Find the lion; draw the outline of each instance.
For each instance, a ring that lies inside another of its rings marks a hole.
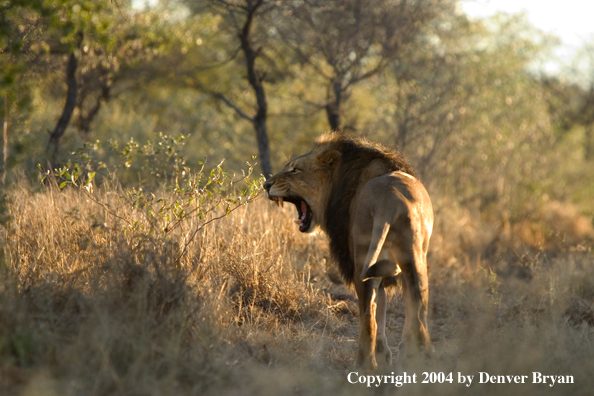
[[[427,253],[434,220],[431,201],[426,190],[417,177],[412,166],[396,151],[362,138],[352,138],[338,132],[323,134],[316,140],[312,151],[288,162],[282,171],[270,177],[264,184],[268,197],[279,205],[289,202],[296,206],[298,217],[295,221],[301,232],[310,233],[319,227],[329,236],[331,252],[346,283],[354,286],[359,301],[360,319],[357,363],[362,367],[375,370],[379,365],[391,365],[392,359],[385,332],[387,298],[385,289],[399,281],[402,285],[405,304],[405,321],[402,338],[398,348],[397,363],[400,369],[406,357],[417,356],[422,351],[431,356],[432,350],[427,321],[429,289],[427,267]]]

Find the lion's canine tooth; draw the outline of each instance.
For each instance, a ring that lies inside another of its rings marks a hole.
[[[280,206],[284,208],[284,201],[283,197],[278,197],[278,199],[280,202]]]

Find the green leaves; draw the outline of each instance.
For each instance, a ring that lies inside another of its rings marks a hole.
[[[195,173],[185,165],[185,160],[180,153],[186,138],[182,136],[175,137],[159,134],[158,139],[142,145],[132,139],[124,144],[122,150],[119,142],[113,140],[108,143],[108,148],[120,156],[120,160],[109,168],[94,159],[96,152],[101,150],[103,145],[99,141],[76,153],[78,161],[70,161],[68,165],[43,173],[42,181],[53,179],[60,189],[70,186],[77,188],[112,215],[125,221],[130,232],[139,234],[145,238],[159,233],[166,235],[175,229],[182,227],[188,229],[186,243],[182,250],[182,254],[200,229],[212,222],[226,217],[233,211],[242,206],[254,201],[261,191],[263,177],[252,178],[253,164],[247,163],[248,168],[243,170],[241,178],[224,169],[222,162],[208,172],[205,172],[205,161],[200,162],[201,168]],[[93,193],[95,184],[105,182],[107,178],[113,182],[118,176],[127,177],[126,173],[136,173],[139,169],[152,177],[138,180],[138,185],[123,189],[118,201],[134,209],[132,217],[124,218],[114,211],[108,202],[99,201]],[[108,172],[98,179],[95,167],[98,163],[101,171]],[[160,185],[153,184],[154,178],[163,181]],[[137,161],[141,163],[137,169]]]

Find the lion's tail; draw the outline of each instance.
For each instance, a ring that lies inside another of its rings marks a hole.
[[[371,241],[361,276],[362,280],[365,281],[371,278],[386,278],[395,276],[401,271],[397,264],[390,260],[385,259],[377,261],[390,228],[390,223],[385,223],[380,227],[376,224],[374,224],[372,234]]]

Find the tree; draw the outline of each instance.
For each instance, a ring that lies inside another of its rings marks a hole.
[[[251,115],[223,93],[212,89],[205,85],[199,85],[204,90],[233,109],[240,118],[247,120],[253,125],[256,135],[260,163],[263,173],[267,177],[273,173],[270,158],[270,146],[267,127],[268,105],[264,83],[266,75],[258,66],[264,50],[262,46],[256,45],[254,37],[255,25],[261,16],[268,13],[276,6],[276,2],[269,0],[211,0],[208,4],[209,10],[221,16],[223,29],[232,32],[238,43],[245,62],[245,69],[247,73],[247,80],[253,92],[255,101],[255,114]],[[204,11],[202,5],[191,1],[185,1],[192,11],[196,13]],[[231,59],[235,57],[236,51],[232,51]]]
[[[554,141],[546,98],[546,91],[539,80],[529,69],[532,61],[548,45],[543,33],[530,27],[522,16],[501,14],[484,21],[468,21],[464,15],[454,15],[443,19],[424,34],[427,39],[403,52],[401,61],[390,66],[381,85],[372,91],[374,115],[364,126],[373,139],[400,146],[415,165],[422,179],[431,191],[439,191],[443,196],[453,197],[466,205],[476,205],[484,209],[495,205],[503,213],[517,208],[531,198],[541,195],[552,178],[555,158],[552,148]]]
[[[0,118],[2,119],[3,141],[2,182],[5,185],[8,168],[9,152],[9,114],[12,106],[17,110],[25,107],[28,101],[27,89],[27,80],[21,77],[27,69],[28,59],[33,51],[31,50],[42,31],[36,21],[36,17],[39,13],[51,14],[51,10],[44,6],[43,2],[39,0],[30,1],[24,0],[17,0],[3,4],[0,8],[0,94],[2,106],[0,108]]]
[[[117,97],[122,90],[141,90],[151,81],[157,80],[162,76],[164,66],[159,60],[166,57],[169,63],[168,68],[172,67],[172,58],[168,51],[178,40],[174,33],[175,29],[155,12],[140,13],[119,8],[110,7],[103,10],[99,15],[102,22],[107,28],[104,32],[100,31],[94,33],[84,44],[81,54],[81,62],[77,79],[79,88],[76,102],[77,116],[75,125],[86,141],[90,136],[91,124],[105,103]]]
[[[580,125],[583,129],[583,145],[584,159],[589,160],[594,160],[594,47],[594,41],[585,44],[577,52],[566,73],[568,75],[567,82],[557,89],[557,93],[564,92],[572,92],[571,100],[568,100],[561,108],[563,112],[562,116],[564,121],[565,130],[570,130],[573,126]]]
[[[406,0],[372,0],[364,2],[357,0],[304,0],[299,2],[288,3],[285,7],[286,18],[279,20],[275,25],[282,39],[297,55],[299,60],[309,67],[314,74],[323,81],[326,90],[324,102],[316,104],[319,108],[325,110],[330,128],[334,130],[343,129],[342,110],[343,104],[348,98],[353,86],[382,72],[389,65],[397,61],[399,56],[408,46],[413,45],[422,27],[430,22],[447,9],[452,9],[454,2],[445,0],[437,2],[429,0],[410,1]]]
[[[161,72],[150,67],[151,62],[158,58],[176,38],[171,39],[165,24],[151,12],[141,13],[132,11],[129,1],[115,3],[107,0],[84,2],[73,0],[54,0],[50,1],[10,2],[8,8],[0,8],[0,17],[10,28],[0,30],[0,41],[5,47],[5,59],[0,58],[0,65],[7,66],[3,71],[3,84],[0,89],[15,91],[16,87],[25,93],[29,88],[22,82],[35,81],[39,83],[54,80],[54,74],[62,80],[49,91],[54,98],[64,103],[58,120],[49,132],[46,155],[52,166],[59,162],[61,140],[73,120],[85,140],[89,138],[92,123],[104,103],[118,96],[113,84],[118,83],[127,89],[138,88]]]
[[[78,58],[80,51],[83,38],[83,32],[77,31],[77,43],[68,56],[66,67],[66,76],[67,92],[64,107],[61,115],[54,129],[50,134],[47,149],[49,160],[52,165],[56,164],[60,140],[67,128],[77,103],[78,89],[76,74],[79,62]]]
[[[81,3],[68,0],[37,1],[8,3],[0,12],[0,19],[4,22],[3,27],[9,26],[0,32],[0,42],[5,45],[4,51],[16,66],[8,67],[4,73],[5,89],[10,89],[10,85],[15,85],[37,73],[45,73],[52,62],[52,58],[62,58],[66,56],[65,79],[67,91],[64,107],[54,129],[50,133],[48,144],[46,150],[51,163],[56,161],[60,140],[68,125],[75,108],[78,89],[76,77],[83,39],[86,32],[94,33],[101,32],[104,27],[103,21],[96,19],[97,14],[108,4],[106,1]]]

